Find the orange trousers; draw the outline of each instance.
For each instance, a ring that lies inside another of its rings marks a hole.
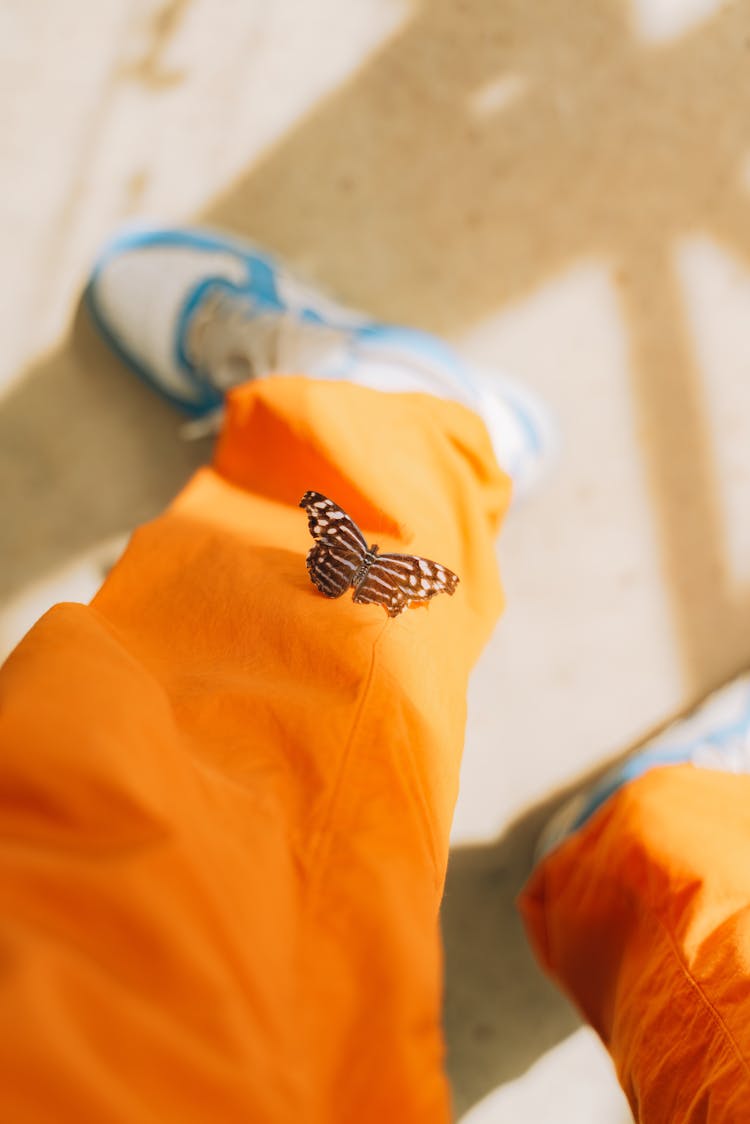
[[[570,996],[607,1045],[637,1121],[643,1124],[747,1124],[750,1114],[750,778],[685,765],[656,769],[621,789],[603,805],[582,830],[570,837],[536,869],[521,899],[521,908],[540,962]]]
[[[213,466],[200,471],[166,514],[139,530],[91,606],[58,605],[31,630],[0,672],[0,942],[3,988],[0,1006],[0,1119],[18,1124],[182,1124],[446,1122],[451,1112],[443,1064],[438,916],[463,737],[467,676],[502,607],[493,543],[509,494],[480,421],[461,406],[420,395],[388,395],[344,385],[273,377],[234,391]],[[745,1064],[750,957],[743,850],[750,836],[749,780],[675,768],[648,775],[622,792],[536,871],[521,904],[539,955],[606,1040],[641,1122],[750,1120]],[[307,489],[321,490],[343,505],[383,549],[412,550],[442,561],[462,577],[458,592],[391,621],[379,608],[323,599],[311,586],[303,562],[311,540],[298,500]]]
[[[269,378],[234,391],[213,465],[199,472],[166,514],[138,530],[91,606],[61,604],[44,616],[12,654],[0,676],[1,807],[0,932],[3,984],[0,1012],[0,1120],[9,1124],[350,1124],[448,1121],[451,1107],[442,1062],[439,910],[464,731],[467,676],[502,607],[493,543],[509,493],[482,423],[469,409],[423,395],[396,395],[300,378]],[[340,503],[381,548],[413,551],[445,563],[462,578],[457,593],[391,620],[379,607],[323,598],[311,585],[304,563],[311,540],[299,499],[312,488]]]

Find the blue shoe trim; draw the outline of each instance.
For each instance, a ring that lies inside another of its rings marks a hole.
[[[715,731],[674,747],[645,749],[624,761],[615,775],[604,782],[592,792],[588,801],[566,834],[566,838],[585,824],[605,802],[623,786],[655,768],[691,763],[694,752],[707,744],[720,748],[745,732],[750,722],[750,694],[744,711],[736,721]]]
[[[624,762],[616,775],[605,782],[592,793],[587,803],[566,833],[566,837],[583,826],[607,800],[626,784],[637,779],[642,775],[655,768],[686,763],[690,762],[689,754],[681,747],[672,752],[646,751]]]
[[[164,399],[188,415],[195,418],[201,417],[216,406],[212,402],[206,401],[189,402],[167,390],[160,381],[156,379],[151,371],[139,362],[111,331],[108,324],[99,311],[94,290],[95,274],[84,291],[83,299],[88,312],[96,328],[107,344],[125,366],[135,373],[143,383],[156,392]]]
[[[225,287],[233,293],[243,291],[219,278],[213,278],[199,284],[190,296],[179,317],[174,340],[174,357],[179,369],[202,396],[196,401],[188,401],[166,389],[156,375],[137,359],[111,330],[97,303],[96,288],[101,272],[113,258],[126,251],[151,246],[179,246],[204,251],[230,253],[242,260],[249,272],[248,290],[265,298],[269,307],[282,309],[275,281],[275,265],[272,258],[230,237],[203,231],[176,229],[136,229],[117,234],[104,248],[95,263],[84,293],[84,302],[97,329],[118,358],[146,384],[174,406],[193,417],[200,417],[213,410],[223,401],[223,395],[208,385],[200,378],[184,352],[184,333],[189,319],[208,287]]]
[[[232,254],[248,264],[255,262],[266,269],[263,275],[273,277],[278,268],[272,257],[235,236],[204,230],[181,228],[135,228],[120,232],[106,244],[96,262],[94,269],[94,275],[115,256],[126,250],[137,249],[147,246],[174,246],[214,252],[224,252]],[[275,284],[271,288],[275,294]]]
[[[179,312],[173,339],[173,359],[189,378],[192,384],[204,393],[206,401],[210,401],[209,409],[216,409],[223,401],[224,395],[202,380],[196,369],[188,357],[185,345],[191,320],[195,312],[208,293],[216,290],[234,288],[221,279],[209,277],[198,283],[187,298]]]

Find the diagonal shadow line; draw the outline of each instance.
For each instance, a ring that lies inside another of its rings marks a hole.
[[[206,208],[205,218],[255,236],[308,265],[340,294],[384,316],[405,319],[445,333],[459,330],[505,301],[520,298],[582,256],[599,255],[614,261],[627,252],[632,229],[661,240],[700,219],[718,183],[728,183],[736,172],[737,150],[717,142],[715,118],[704,109],[703,88],[741,78],[747,63],[736,26],[750,14],[748,3],[738,4],[669,50],[652,50],[632,40],[621,17],[625,6],[610,0],[581,28],[571,28],[567,4],[546,4],[543,19],[518,0],[498,6],[475,0],[462,6],[474,31],[461,33],[454,52],[466,55],[444,75],[451,5],[423,4],[417,17],[344,86],[316,106],[245,177]],[[471,115],[470,100],[482,83],[501,74],[527,78],[529,88],[514,104],[486,117]],[[750,140],[750,92],[741,80],[722,110],[735,145]],[[654,120],[659,90],[681,99],[678,112],[668,99],[668,113]],[[606,35],[606,70],[600,64],[595,45]]]
[[[445,953],[445,987],[444,1020],[448,1051],[448,1067],[457,1119],[493,1090],[526,1072],[536,1060],[583,1025],[578,1013],[536,966],[515,903],[531,868],[534,845],[544,823],[561,800],[560,792],[523,813],[491,844],[452,848],[441,912],[441,927]]]
[[[433,95],[440,131],[414,130],[415,101],[427,94],[446,55],[443,39],[450,6],[438,1],[421,6],[414,21],[347,85],[320,105],[238,185],[209,207],[207,217],[259,235],[304,260],[348,295],[385,315],[456,331],[505,301],[516,300],[585,254],[600,254],[629,278],[620,300],[632,346],[632,382],[664,571],[688,696],[696,694],[750,659],[745,599],[728,593],[722,562],[725,539],[718,503],[718,487],[700,394],[700,379],[669,260],[670,245],[682,233],[719,212],[738,175],[738,146],[750,142],[750,87],[742,78],[746,70],[750,4],[730,5],[674,44],[653,49],[628,34],[623,4],[603,4],[586,32],[607,37],[607,76],[591,54],[584,64],[566,4],[549,4],[541,24],[527,6],[512,1],[495,8],[478,1],[466,5],[495,49],[483,50],[462,29],[460,46],[467,50],[451,72],[450,96]],[[484,121],[470,120],[466,98],[497,71],[545,79],[501,114]],[[722,103],[722,130],[701,94],[720,78],[731,97]],[[670,101],[667,123],[653,120],[660,89],[681,97],[679,117]],[[386,83],[389,103],[403,111],[395,125],[377,98]],[[392,174],[405,166],[398,150],[408,144],[410,176]],[[571,81],[561,108],[560,78]],[[581,133],[589,125],[594,143]]]
[[[498,838],[486,844],[452,847],[441,914],[446,969],[445,1028],[456,1119],[494,1090],[528,1071],[535,1061],[585,1024],[573,1005],[539,969],[530,950],[516,902],[533,867],[534,850],[541,831],[552,815],[573,793],[595,784],[605,771],[633,751],[634,746],[523,811],[510,822]]]
[[[720,488],[709,430],[701,375],[695,360],[669,246],[634,247],[624,270],[626,281],[618,290],[632,348],[631,378],[642,453],[649,481],[671,609],[689,695],[696,696],[719,683],[744,666],[750,653],[750,598],[747,593],[737,596],[728,587],[725,563],[726,531],[717,501]]]

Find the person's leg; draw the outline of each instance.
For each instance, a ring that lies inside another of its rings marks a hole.
[[[479,416],[461,405],[422,394],[388,394],[347,384],[271,377],[234,390],[213,465],[201,470],[166,514],[138,530],[91,606],[58,605],[30,631],[0,673],[0,738],[3,753],[0,935],[5,966],[0,1038],[2,1118],[17,1121],[306,1121],[442,1121],[450,1117],[442,1062],[438,914],[463,737],[467,676],[501,609],[493,541],[510,494]],[[326,599],[312,587],[304,565],[311,541],[299,499],[307,489],[320,490],[340,503],[380,547],[424,554],[449,566],[462,580],[456,595],[391,620],[377,607]]]
[[[750,707],[750,680],[743,678],[726,687],[688,719],[682,720],[605,776],[600,783],[565,806],[541,841],[543,853],[520,902],[532,943],[543,967],[562,987],[601,1036],[613,1057],[617,1072],[639,1124],[730,1124],[750,1119]]]
[[[345,307],[321,293],[270,254],[227,233],[190,228],[134,229],[117,235],[102,249],[86,291],[86,305],[105,339],[141,378],[195,420],[185,429],[205,433],[221,408],[225,391],[240,382],[268,373],[304,372],[311,377],[335,381],[344,380],[379,390],[424,392],[461,403],[480,413],[488,428],[496,458],[513,481],[514,501],[533,488],[550,462],[556,446],[556,426],[539,397],[499,371],[476,370],[439,337],[412,328],[383,323]]]

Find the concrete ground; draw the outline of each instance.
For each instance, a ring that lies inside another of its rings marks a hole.
[[[513,906],[539,825],[561,789],[611,758],[750,661],[750,332],[750,1],[604,0],[596,5],[518,0],[143,0],[10,1],[0,12],[0,158],[5,290],[0,308],[0,485],[4,514],[0,536],[0,642],[6,651],[37,614],[58,597],[88,598],[122,535],[161,507],[208,453],[208,445],[181,442],[176,417],[107,354],[76,307],[87,269],[100,241],[123,220],[196,221],[235,229],[281,252],[341,297],[375,314],[441,331],[489,369],[510,369],[547,397],[564,434],[561,456],[543,489],[512,513],[498,548],[509,608],[473,679],[465,764],[444,913],[447,965],[446,1020],[457,1117],[467,1123],[625,1124],[629,1117],[603,1050],[532,964]]]

